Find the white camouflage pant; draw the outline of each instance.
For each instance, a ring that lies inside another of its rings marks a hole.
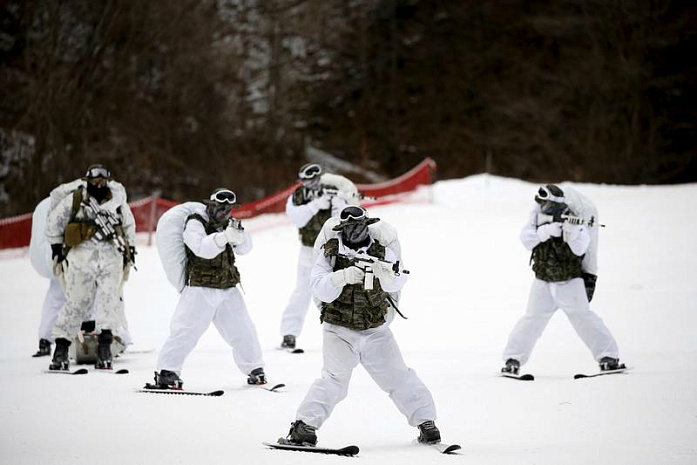
[[[533,281],[528,303],[526,314],[518,321],[509,337],[507,345],[503,353],[503,360],[514,359],[519,361],[521,365],[527,362],[537,341],[543,332],[550,319],[559,307],[563,310],[577,333],[592,353],[596,361],[606,356],[615,358],[619,358],[617,345],[612,335],[599,316],[591,310],[588,302],[584,284],[582,278],[576,278],[571,280],[557,283],[550,283],[537,279]]]
[[[212,322],[222,337],[232,348],[233,359],[240,370],[247,375],[253,370],[264,366],[262,353],[255,326],[248,313],[244,300],[237,288],[219,289],[186,286],[181,295],[170,324],[170,334],[160,352],[156,366],[158,372],[163,369],[180,374],[185,360]]]
[[[60,312],[52,333],[53,338],[64,338],[70,340],[75,336],[83,321],[94,317],[97,331],[105,329],[116,330],[120,325],[123,312],[123,303],[120,297],[120,291],[123,275],[123,257],[113,244],[106,242],[97,242],[88,241],[70,250],[66,258],[65,285],[66,303]]]
[[[353,369],[360,363],[380,388],[388,394],[400,412],[407,418],[409,425],[417,426],[427,420],[436,420],[436,408],[430,392],[417,375],[415,371],[405,365],[402,355],[391,331],[386,325],[376,328],[363,331],[355,331],[340,326],[324,323],[323,354],[324,364],[321,378],[315,380],[297,411],[296,419],[319,429],[331,414],[335,406],[346,397]]]
[[[292,335],[297,337],[301,334],[312,296],[310,286],[310,273],[312,265],[312,259],[313,247],[301,246],[297,266],[297,275],[295,288],[283,313],[281,324],[281,336]]]

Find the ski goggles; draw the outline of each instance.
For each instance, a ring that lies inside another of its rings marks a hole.
[[[367,211],[361,207],[357,206],[348,206],[343,209],[340,214],[340,218],[343,222],[350,219],[357,220],[365,219],[367,216]]]
[[[298,174],[299,179],[303,181],[311,180],[318,176],[322,173],[322,169],[320,165],[316,164],[310,164],[301,168]]]
[[[235,193],[227,189],[223,189],[213,193],[210,197],[210,200],[220,203],[226,203],[232,206],[236,201],[236,197]]]
[[[111,178],[111,172],[107,168],[100,166],[89,167],[84,177],[86,179],[104,178],[107,179]]]
[[[555,195],[548,186],[541,186],[538,191],[535,197],[535,201],[540,204],[547,202],[563,203],[565,200],[563,196]]]

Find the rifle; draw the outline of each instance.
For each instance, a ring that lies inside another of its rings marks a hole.
[[[127,262],[133,264],[133,268],[138,271],[130,256],[128,244],[122,235],[117,234],[115,226],[120,226],[121,222],[113,212],[101,209],[98,203],[94,197],[90,196],[86,207],[93,213],[97,230],[94,235],[99,241],[108,240],[112,240],[121,254],[126,258]]]
[[[373,274],[371,265],[379,262],[391,265],[393,273],[398,277],[400,274],[400,266],[399,268],[400,261],[393,262],[375,257],[365,253],[359,253],[354,256],[351,256],[343,254],[337,254],[337,256],[347,259],[352,266],[356,266],[365,271],[364,284],[364,289],[369,290],[373,290]],[[402,268],[401,273],[410,274],[409,270],[403,269]]]
[[[585,218],[578,217],[571,215],[565,214],[561,214],[549,215],[542,213],[537,213],[537,226],[549,223],[558,222],[567,222],[574,225],[586,225],[589,227],[593,227],[595,224],[595,217]],[[599,224],[600,227],[605,227],[605,224]]]
[[[377,200],[377,197],[369,196],[359,192],[351,192],[343,191],[339,189],[331,187],[322,187],[319,192],[318,196],[325,195],[332,197],[338,196],[347,200],[350,198],[356,198],[360,200],[365,200],[363,199],[372,200]]]

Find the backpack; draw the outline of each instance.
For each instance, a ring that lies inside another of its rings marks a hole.
[[[186,284],[186,251],[183,239],[183,234],[187,219],[191,214],[200,213],[205,207],[201,202],[187,202],[171,208],[164,213],[159,220],[156,228],[155,237],[156,245],[161,262],[169,282],[174,286],[178,293],[182,292]]]
[[[590,219],[592,216],[594,220],[593,226],[587,227],[591,240],[582,263],[582,268],[583,272],[597,276],[598,272],[597,258],[598,250],[598,234],[600,226],[597,208],[593,202],[586,196],[567,183],[563,183],[559,185],[563,191],[568,206],[573,216]]]
[[[52,252],[45,233],[47,220],[51,204],[51,200],[47,197],[38,204],[32,216],[32,220],[31,235],[29,247],[29,253],[30,261],[33,267],[42,277],[50,279],[54,278],[53,271]]]

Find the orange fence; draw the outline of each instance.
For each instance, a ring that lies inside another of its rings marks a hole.
[[[426,158],[410,171],[399,177],[389,181],[373,184],[357,184],[359,192],[367,196],[377,197],[377,200],[362,202],[364,206],[379,205],[400,200],[395,195],[412,191],[421,185],[431,185],[435,180],[436,163],[431,158]],[[136,228],[138,232],[153,232],[159,219],[165,211],[179,203],[173,201],[151,196],[129,203],[136,222]],[[4,249],[29,246],[31,234],[32,213],[0,220],[0,249]],[[241,219],[249,218],[268,213],[280,213],[285,211],[285,204],[288,197],[299,184],[295,184],[283,190],[262,199],[241,205],[240,209],[235,210],[234,216]]]

